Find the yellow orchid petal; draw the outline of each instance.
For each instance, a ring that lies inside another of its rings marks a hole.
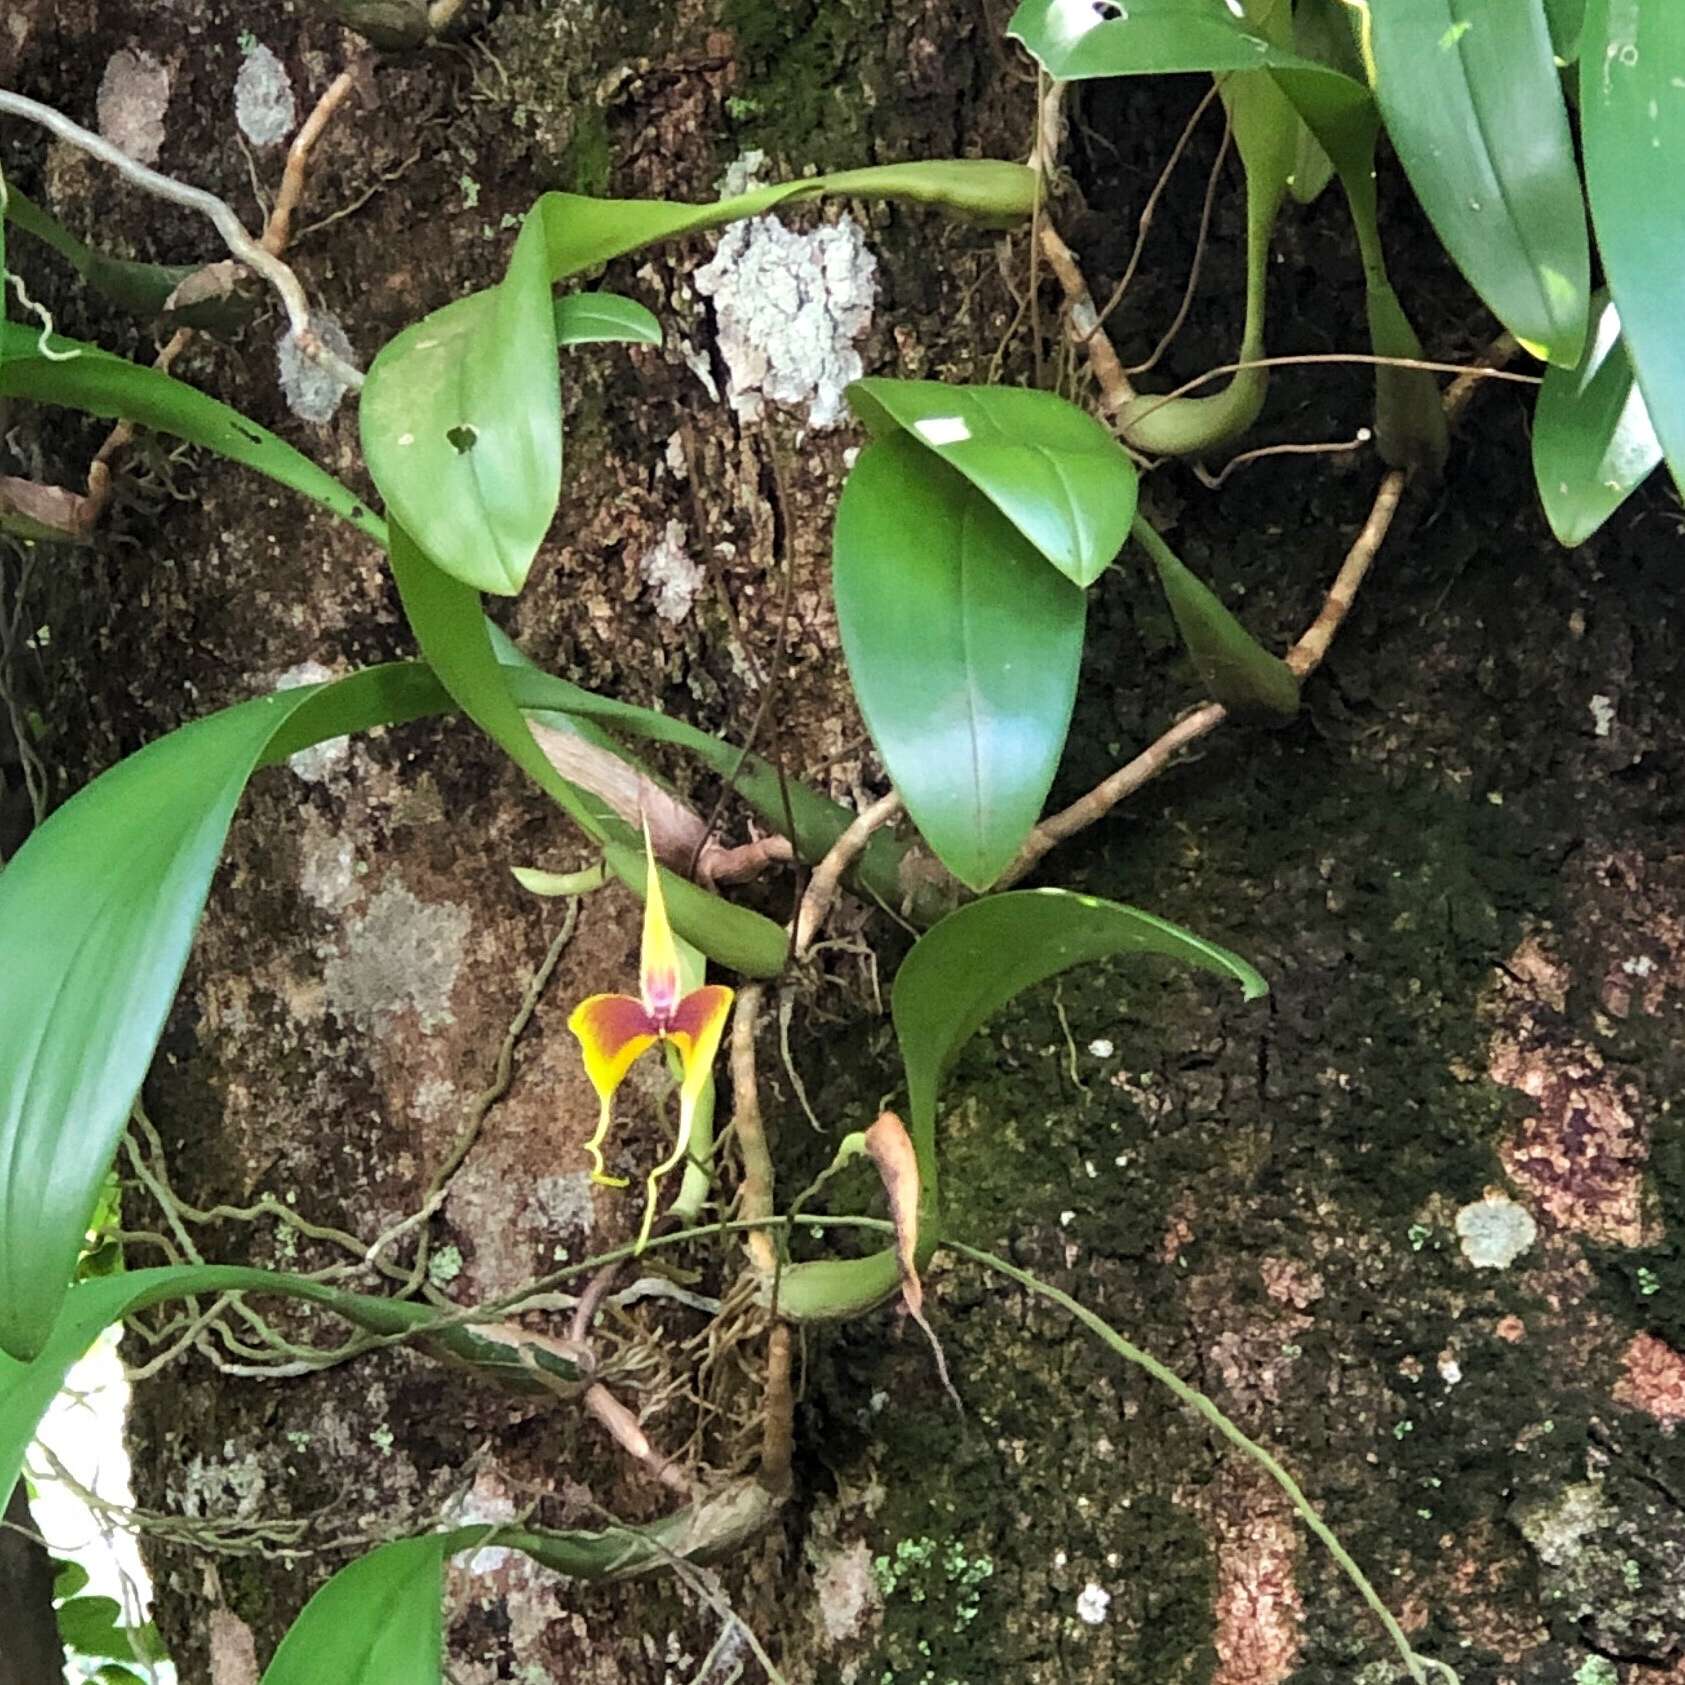
[[[605,1096],[601,1101],[599,1123],[595,1133],[584,1145],[593,1162],[591,1177],[592,1183],[617,1188],[629,1186],[627,1178],[613,1175],[607,1172],[601,1148],[610,1126],[612,1112],[611,1101]]]
[[[627,1180],[607,1174],[601,1148],[611,1122],[611,1100],[633,1063],[658,1040],[658,1031],[641,1002],[625,995],[599,994],[582,1001],[569,1017],[568,1026],[580,1042],[585,1070],[600,1099],[599,1124],[585,1148],[593,1161],[592,1180],[602,1185],[625,1187]]]
[[[702,1092],[708,1082],[733,1002],[733,990],[721,985],[706,985],[691,992],[678,1005],[666,1036],[679,1054],[682,1070],[677,1141],[671,1156],[651,1170],[646,1180],[646,1201],[635,1254],[647,1247],[656,1211],[660,1184],[686,1157]]]
[[[568,1027],[579,1040],[588,1077],[602,1100],[610,1100],[633,1063],[660,1037],[660,1029],[641,1001],[621,994],[598,994],[581,1001],[568,1018]]]
[[[666,910],[659,870],[646,822],[645,839],[648,868],[640,967],[643,1004],[652,1016],[665,1023],[679,1003],[681,987],[680,958]]]
[[[674,1012],[666,1033],[678,1051],[683,1072],[681,1095],[696,1096],[706,1081],[716,1058],[734,998],[733,990],[722,985],[704,985],[685,996]]]

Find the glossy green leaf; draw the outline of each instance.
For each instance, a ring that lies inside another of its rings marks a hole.
[[[447,1535],[431,1535],[388,1542],[336,1572],[311,1598],[283,1638],[261,1679],[266,1685],[438,1685],[442,1678],[442,1583]]]
[[[1031,214],[1036,177],[1026,166],[990,160],[952,160],[879,167],[784,183],[703,205],[544,194],[529,212],[502,283],[441,308],[394,338],[374,361],[361,397],[361,431],[365,460],[387,506],[435,565],[478,590],[513,595],[520,590],[555,510],[560,490],[561,408],[555,357],[559,311],[549,296],[549,285],[653,242],[729,223],[791,201],[835,192],[936,203],[988,220],[1017,221]]]
[[[528,214],[500,285],[450,303],[399,334],[382,349],[369,370],[360,405],[360,430],[367,467],[393,519],[405,527],[435,565],[477,590],[509,595],[519,593],[554,515],[561,491],[562,426],[556,326],[542,217]]]
[[[1136,505],[1137,477],[1134,464],[1106,427],[1094,416],[1052,393],[1021,388],[873,378],[857,381],[848,388],[849,403],[875,438],[887,438],[899,430],[963,475],[1055,567],[1080,587],[1090,585],[1114,559],[1127,536]]]
[[[1058,763],[1073,706],[1085,619],[1085,594],[1052,569],[977,487],[901,431],[867,445],[850,474],[839,503],[834,534],[833,585],[845,657],[864,719],[913,820],[938,857],[962,882],[980,891],[1006,869],[1039,816]]]
[[[670,201],[600,199],[558,192],[544,194],[535,210],[543,217],[548,241],[551,279],[559,282],[642,247],[763,214],[783,204],[839,194],[929,204],[989,225],[1010,226],[1031,216],[1036,194],[1036,173],[1024,165],[996,160],[955,159],[922,161],[844,171],[760,187],[726,199],[696,205]]]
[[[642,304],[620,295],[604,292],[580,292],[555,298],[553,310],[557,343],[563,346],[604,342],[624,342],[660,346],[663,336],[659,319]]]
[[[1587,0],[1543,0],[1555,56],[1563,65],[1573,65],[1579,58]]]
[[[390,556],[404,609],[426,659],[451,697],[604,851],[609,864],[635,893],[643,894],[645,872],[642,842],[608,806],[560,777],[533,738],[512,695],[509,676],[497,658],[476,591],[430,563],[401,524],[392,525]],[[786,932],[763,916],[724,900],[663,869],[663,886],[674,929],[719,963],[750,976],[771,977],[783,969],[787,946]]]
[[[1387,278],[1375,202],[1374,153],[1380,119],[1366,85],[1342,68],[1343,56],[1325,64],[1271,42],[1224,0],[1137,0],[1111,14],[1071,0],[1023,0],[1008,27],[1051,75],[1068,80],[1155,73],[1268,69],[1340,176],[1362,252],[1373,349],[1380,356],[1418,355],[1420,348]],[[1426,372],[1379,368],[1376,375],[1376,443],[1389,464],[1437,471],[1445,456],[1446,430],[1434,381]],[[1160,421],[1157,429],[1171,438],[1148,436],[1149,446],[1178,448],[1182,429]],[[1256,239],[1256,207],[1249,203],[1249,255]],[[1137,431],[1150,420],[1145,401],[1135,420]],[[1258,396],[1238,386],[1230,402]],[[1258,265],[1249,262],[1249,281],[1259,284]]]
[[[1533,465],[1543,507],[1555,535],[1564,546],[1574,547],[1593,535],[1662,460],[1662,451],[1621,338],[1619,314],[1606,294],[1594,298],[1592,326],[1580,364],[1573,371],[1549,368],[1536,400],[1533,434]]]
[[[900,967],[893,986],[892,1012],[908,1083],[910,1127],[923,1164],[931,1158],[940,1079],[971,1037],[993,1014],[1025,990],[1077,964],[1127,954],[1158,954],[1239,982],[1247,1001],[1267,993],[1267,984],[1255,969],[1231,952],[1172,923],[1127,906],[1056,888],[999,893],[961,907],[921,937]]]
[[[1293,716],[1299,708],[1299,681],[1283,660],[1266,651],[1204,583],[1185,566],[1151,525],[1138,516],[1133,533],[1152,559],[1182,639],[1211,697],[1241,718],[1282,720]]]
[[[855,813],[780,772],[769,760],[711,736],[681,719],[596,694],[538,669],[493,625],[487,625],[515,702],[528,714],[554,724],[559,718],[610,726],[629,736],[682,747],[724,780],[773,831],[790,837],[799,859],[817,865],[855,817]],[[900,869],[907,850],[885,829],[877,832],[845,880],[887,905],[899,907],[914,923],[929,923],[953,903],[940,886],[920,876],[903,882]]]
[[[0,1158],[7,1171],[0,1193],[0,1349],[23,1356],[40,1349],[65,1296],[90,1214],[180,978],[233,810],[251,772],[263,760],[380,720],[410,718],[439,706],[440,692],[424,669],[388,668],[256,699],[176,730],[110,769],[39,825],[0,874],[0,930],[5,930],[7,959],[0,977]]]
[[[0,324],[0,395],[73,408],[101,417],[127,419],[206,448],[260,472],[342,516],[378,542],[385,543],[386,525],[344,486],[289,445],[223,403],[167,375],[111,355],[94,346],[50,335],[43,350],[38,329],[16,322]]]
[[[1295,0],[1292,19],[1294,49],[1301,57],[1342,73],[1358,84],[1365,79],[1349,20],[1352,15],[1340,0]],[[1309,204],[1321,194],[1334,174],[1333,160],[1301,116],[1290,190],[1298,203]]]
[[[1567,367],[1576,364],[1584,341],[1589,301],[1589,245],[1577,166],[1549,29],[1541,0],[1370,0],[1377,95],[1389,134],[1419,199],[1455,263],[1501,321],[1537,356]]]
[[[1668,0],[1588,0],[1580,65],[1582,133],[1592,212],[1608,284],[1618,309],[1624,341],[1676,486],[1685,487],[1685,220],[1674,212],[1685,171],[1685,7]]]
[[[1020,41],[1051,76],[1064,81],[1131,75],[1269,69],[1339,170],[1364,168],[1378,122],[1368,90],[1352,77],[1269,40],[1224,0],[1130,0],[1130,5],[1108,12],[1073,0],[1022,0],[1008,26],[1008,35]]]

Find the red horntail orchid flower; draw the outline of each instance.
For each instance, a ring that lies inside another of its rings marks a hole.
[[[648,1175],[648,1193],[638,1244],[641,1252],[651,1232],[659,1182],[686,1157],[698,1103],[710,1076],[733,1000],[731,988],[706,984],[682,995],[679,952],[666,913],[658,868],[646,833],[648,881],[641,953],[641,998],[609,993],[587,997],[571,1013],[567,1025],[580,1041],[585,1068],[601,1102],[599,1124],[585,1148],[593,1159],[593,1181],[623,1188],[627,1180],[606,1174],[601,1147],[611,1122],[612,1098],[633,1064],[658,1041],[673,1044],[682,1068],[678,1138],[672,1155]]]

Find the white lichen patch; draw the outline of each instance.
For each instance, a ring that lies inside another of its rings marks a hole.
[[[319,821],[307,824],[299,888],[311,902],[328,912],[339,912],[356,897],[356,865],[350,837],[328,833]]]
[[[295,332],[289,327],[277,340],[278,377],[284,397],[294,415],[311,424],[322,424],[332,419],[348,388],[344,381],[301,350]],[[316,310],[311,323],[324,345],[345,361],[355,365],[355,353],[338,319],[328,310]]]
[[[1537,1224],[1528,1209],[1500,1193],[1492,1193],[1461,1208],[1456,1215],[1455,1226],[1463,1256],[1476,1268],[1506,1269],[1537,1240]]]
[[[423,903],[401,881],[383,883],[361,917],[347,924],[343,950],[328,961],[323,980],[326,1005],[342,1019],[373,1028],[402,1010],[413,1009],[425,1030],[449,1021],[451,996],[460,970],[472,916],[463,908],[449,903]]]
[[[843,389],[864,371],[855,343],[871,324],[876,292],[877,263],[858,224],[845,213],[837,223],[800,234],[770,216],[734,225],[724,235],[713,260],[693,277],[698,292],[714,300],[719,326],[719,347],[730,374],[730,402],[738,415],[753,421],[763,415],[766,401],[790,405],[807,403],[810,426],[829,429],[843,420]]]
[[[289,770],[309,782],[322,782],[344,765],[350,754],[350,737],[341,736],[328,739],[297,752],[288,759]],[[282,690],[328,682],[335,676],[328,668],[313,660],[306,660],[275,676],[268,688]]]
[[[97,97],[97,118],[100,135],[137,162],[148,165],[156,163],[165,137],[164,120],[171,92],[170,70],[147,53],[126,49],[115,52],[107,62]]]
[[[516,1519],[517,1510],[509,1489],[495,1471],[487,1469],[478,1474],[472,1488],[463,1498],[452,1519],[457,1526],[494,1525],[506,1524]],[[464,1565],[469,1574],[482,1575],[496,1572],[515,1559],[515,1552],[505,1547],[487,1546],[474,1551]]]
[[[1594,735],[1601,738],[1610,736],[1616,714],[1615,703],[1606,695],[1599,693],[1591,696],[1588,702],[1588,708],[1593,718]]]
[[[1094,1582],[1090,1581],[1079,1594],[1076,1603],[1076,1612],[1079,1619],[1087,1625],[1098,1626],[1106,1622],[1112,1595]]]
[[[677,623],[686,617],[706,577],[706,570],[690,554],[686,546],[688,534],[683,522],[668,520],[663,537],[639,559],[640,574],[655,593],[657,616],[670,623]]]
[[[881,1602],[872,1570],[872,1553],[865,1542],[858,1539],[829,1550],[810,1550],[814,1590],[822,1630],[829,1645],[841,1645],[861,1633]]]
[[[251,143],[262,146],[278,143],[290,134],[297,121],[296,102],[289,74],[279,57],[266,45],[255,43],[246,55],[236,78],[234,91],[235,113],[240,130]]]
[[[579,1172],[539,1177],[531,1184],[529,1210],[541,1225],[545,1234],[553,1238],[587,1231],[593,1218],[592,1182],[588,1172]]]

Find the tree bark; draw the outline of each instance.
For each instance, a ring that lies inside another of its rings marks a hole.
[[[1356,612],[1286,730],[1232,728],[1047,862],[1041,878],[1141,905],[1240,951],[1271,979],[1269,1001],[1244,1007],[1205,981],[1121,965],[1072,974],[989,1025],[948,1082],[943,1140],[951,1231],[1063,1286],[1204,1390],[1291,1468],[1423,1650],[1478,1685],[1661,1685],[1684,1678],[1685,1158],[1675,1117],[1685,960],[1677,535],[1669,495],[1653,485],[1580,552],[1552,546],[1531,492],[1524,395],[1505,387],[1475,398],[1443,487],[1415,489]],[[1040,1301],[952,1262],[926,1282],[966,1418],[951,1414],[924,1339],[891,1310],[805,1342],[794,1501],[720,1572],[719,1589],[792,1681],[1162,1680],[1196,1685],[1381,1685],[1402,1675],[1375,1622],[1257,1469]],[[368,1240],[416,1208],[474,1108],[561,914],[515,887],[510,865],[580,866],[584,848],[485,742],[455,722],[385,731],[261,775],[244,805],[146,1101],[182,1202],[282,1205]],[[701,199],[750,150],[772,175],[934,154],[1025,155],[1035,90],[988,4],[691,0],[677,7],[507,6],[453,47],[382,65],[323,138],[303,220],[346,213],[296,244],[298,268],[365,360],[401,326],[500,272],[517,218],[543,188]],[[664,317],[666,348],[569,356],[564,507],[539,570],[504,620],[533,658],[582,682],[744,737],[784,651],[760,746],[847,794],[882,787],[850,705],[825,581],[831,510],[857,431],[796,390],[809,345],[732,408],[742,250],[708,236],[613,265],[606,281]],[[218,1679],[218,1644],[263,1658],[348,1546],[456,1517],[579,1526],[662,1514],[670,1498],[572,1410],[512,1403],[402,1348],[282,1380],[222,1373],[193,1351],[141,1386],[133,1422],[137,1502],[199,1519],[200,1542],[151,1541],[161,1629],[188,1680]],[[388,576],[368,544],[230,467],[135,457],[124,501],[69,592],[55,585],[51,714],[66,775],[76,781],[168,728],[297,676],[411,653]],[[564,1019],[578,997],[633,980],[637,908],[614,890],[589,898],[432,1229],[434,1284],[467,1304],[628,1237],[638,1202],[591,1188],[583,1145],[596,1111]],[[15,85],[91,123],[111,55],[144,51],[170,74],[159,166],[226,194],[256,223],[231,90],[254,45],[278,54],[304,111],[358,45],[321,11],[78,1],[17,14]],[[918,209],[848,205],[785,219],[834,234],[871,316],[856,344],[866,371],[958,380],[1061,378],[1052,292],[1028,312],[1029,252]],[[692,1580],[583,1586],[490,1550],[450,1569],[449,1643],[457,1681],[696,1678],[722,1620]],[[1273,649],[1308,625],[1380,475],[1366,454],[1245,468],[1215,496],[1174,467],[1146,482],[1154,520]],[[823,988],[791,989],[792,1047],[816,1133],[766,1031],[762,1090],[786,1204],[898,1080],[869,965],[838,953]],[[1083,688],[1056,799],[1074,799],[1198,696],[1156,589],[1129,555],[1093,590]],[[1103,299],[1197,89],[1117,83],[1074,100],[1070,183],[1050,208]],[[1279,352],[1361,347],[1361,274],[1342,214],[1328,202],[1286,219],[1271,285]],[[7,173],[105,245],[175,262],[218,257],[203,227],[8,129]],[[269,321],[227,347],[201,341],[178,368],[361,485],[353,407],[317,427],[290,416],[276,388]],[[1196,142],[1114,326],[1126,356],[1143,357],[1177,306],[1216,133]],[[1468,358],[1491,330],[1390,176],[1388,246],[1433,356]],[[1238,335],[1242,207],[1236,179],[1221,188],[1203,283],[1164,388],[1229,358]],[[1280,373],[1260,438],[1350,438],[1369,413],[1365,373]],[[268,1218],[193,1228],[205,1256],[315,1268],[341,1254]],[[140,335],[33,265],[27,274],[64,329],[144,356]],[[707,1319],[661,1299],[628,1310],[626,1356],[663,1361]],[[664,1448],[699,1440],[722,1468],[748,1444],[673,1396],[645,1424]],[[627,1105],[614,1160],[637,1178],[662,1138]],[[40,440],[69,475],[99,434],[56,421]],[[734,1266],[728,1250],[689,1258],[711,1292]],[[758,1667],[729,1633],[711,1678]],[[865,1180],[841,1182],[835,1209],[864,1209]],[[789,883],[749,892],[787,917]],[[338,1337],[285,1313],[294,1340]],[[273,193],[281,149],[252,162]]]

